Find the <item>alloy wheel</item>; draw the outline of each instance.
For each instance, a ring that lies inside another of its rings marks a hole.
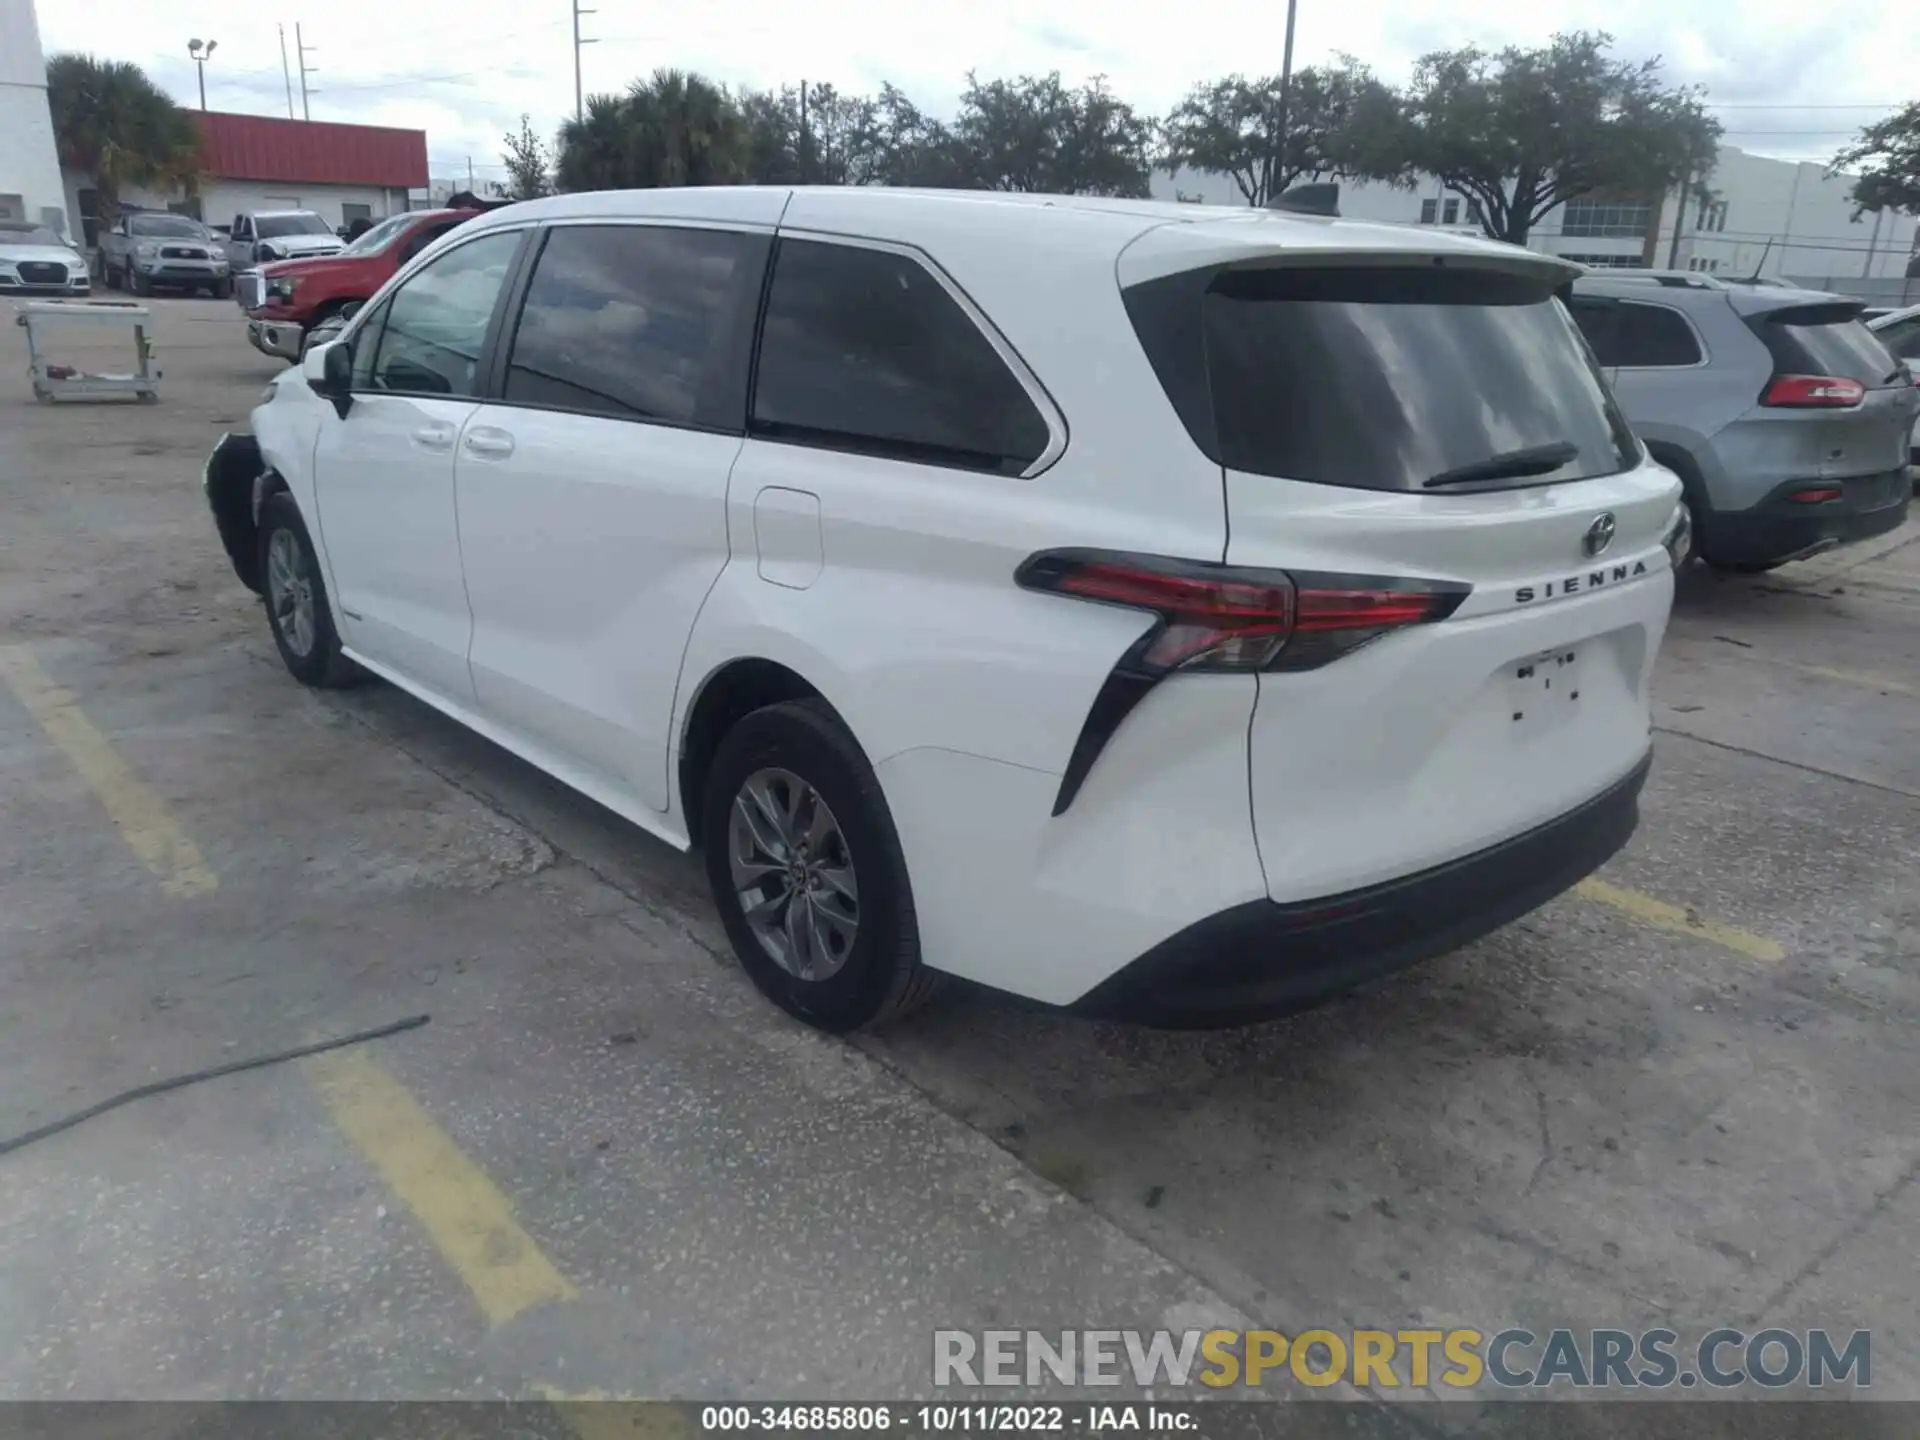
[[[799,979],[822,982],[842,970],[850,955],[860,924],[857,874],[850,850],[832,809],[812,785],[785,769],[767,768],[752,773],[739,788],[730,809],[727,841],[730,874],[743,917],[762,950],[778,967]]]
[[[283,528],[274,533],[269,543],[268,558],[268,597],[285,643],[297,657],[304,658],[312,652],[316,633],[313,585],[307,571],[298,538],[290,530]]]

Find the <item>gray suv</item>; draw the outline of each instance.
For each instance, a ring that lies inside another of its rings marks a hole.
[[[1645,273],[1583,275],[1565,297],[1631,424],[1656,459],[1680,476],[1694,517],[1696,552],[1716,568],[1751,573],[1892,530],[1903,523],[1913,489],[1907,473],[1908,439],[1920,402],[1911,374],[1860,320],[1862,303],[1837,296],[1773,287],[1728,286],[1702,276]]]

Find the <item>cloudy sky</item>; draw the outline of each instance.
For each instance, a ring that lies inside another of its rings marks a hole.
[[[1278,70],[1285,13],[1278,0],[1186,0],[1127,5],[1126,0],[809,0],[736,0],[663,6],[627,0],[590,0],[583,65],[586,91],[616,90],[659,65],[680,65],[739,86],[770,87],[806,79],[869,92],[889,79],[929,110],[948,112],[969,68],[986,77],[1059,69],[1070,82],[1101,74],[1139,107],[1162,114],[1196,81],[1228,73]],[[570,0],[288,0],[240,5],[197,0],[39,0],[39,18],[46,51],[79,50],[136,62],[183,103],[198,104],[189,37],[219,42],[206,74],[209,109],[286,114],[278,25],[284,23],[297,113],[299,86],[296,22],[310,48],[311,118],[424,128],[434,175],[499,176],[500,137],[526,111],[539,131],[550,134],[573,107]],[[1348,50],[1397,82],[1422,51],[1465,43],[1539,43],[1556,29],[1606,23],[1622,56],[1663,56],[1674,80],[1705,84],[1733,144],[1760,154],[1825,159],[1863,125],[1920,93],[1913,61],[1920,52],[1920,7],[1887,3],[1874,20],[1797,0],[1617,0],[1601,8],[1565,0],[1493,0],[1446,15],[1414,15],[1395,0],[1299,0],[1296,65]]]

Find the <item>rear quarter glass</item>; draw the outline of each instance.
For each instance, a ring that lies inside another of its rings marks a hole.
[[[1614,407],[1589,352],[1545,278],[1471,269],[1351,267],[1287,267],[1218,271],[1201,287],[1181,276],[1197,315],[1176,315],[1172,296],[1129,306],[1137,333],[1197,442],[1228,469],[1350,488],[1418,492],[1430,477],[1516,450],[1565,443],[1571,457],[1550,471],[1502,483],[1526,486],[1616,473],[1637,462],[1638,448]],[[1210,393],[1201,398],[1155,350],[1199,343]],[[1207,405],[1206,424],[1195,427],[1196,401]]]

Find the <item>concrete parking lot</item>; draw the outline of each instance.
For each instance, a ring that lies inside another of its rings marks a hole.
[[[398,1397],[566,1394],[868,1398],[926,1393],[934,1328],[1468,1326],[1872,1329],[1875,1395],[1920,1395],[1920,526],[1754,580],[1687,574],[1657,681],[1657,759],[1637,840],[1597,880],[1484,942],[1293,1021],[1198,1036],[1093,1024],[963,991],[884,1033],[842,1044],[794,1026],[756,996],[729,956],[694,865],[385,685],[321,697],[284,675],[254,600],[233,578],[204,511],[199,464],[223,430],[240,426],[277,363],[250,350],[232,304],[157,301],[160,403],[35,406],[19,330],[0,328],[0,1138],[146,1081],[428,1013],[424,1029],[146,1100],[0,1158],[0,1397]]]

